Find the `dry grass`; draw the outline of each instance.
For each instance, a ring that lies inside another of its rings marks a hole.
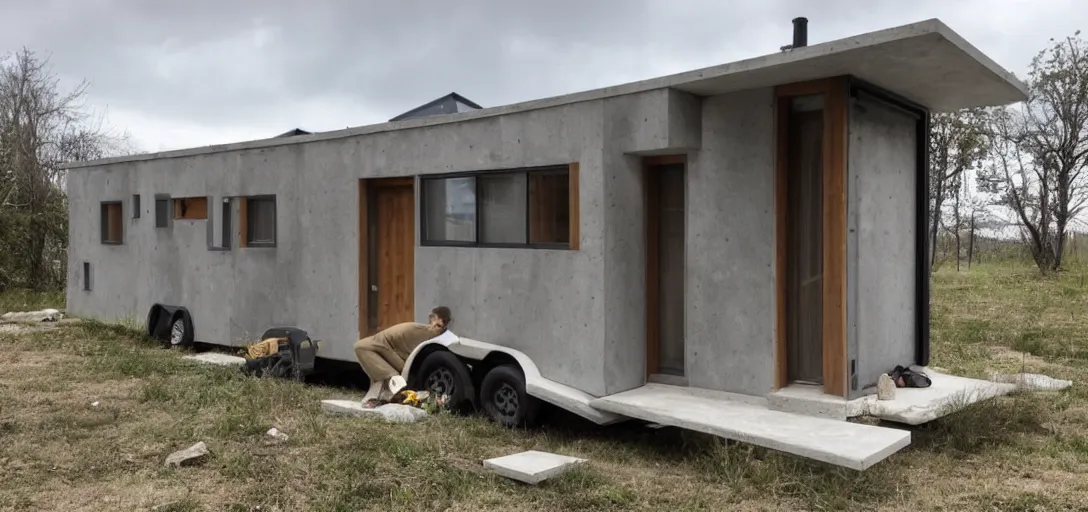
[[[1039,371],[1078,382],[1073,388],[1059,394],[1014,396],[982,404],[915,430],[913,445],[868,471],[857,473],[773,452],[668,429],[651,430],[632,425],[599,428],[563,419],[532,432],[504,430],[480,419],[441,415],[411,426],[323,415],[318,405],[321,398],[357,396],[353,391],[243,376],[234,370],[193,364],[145,340],[129,329],[89,322],[43,330],[0,333],[0,496],[0,510],[227,510],[597,510],[1071,510],[1088,508],[1088,395],[1088,287],[1081,273],[1054,279],[1035,278],[1028,268],[973,269],[970,274],[940,273],[934,283],[934,364],[961,374],[984,375],[989,371]],[[587,467],[536,487],[523,486],[484,472],[480,460],[525,449],[541,449],[590,458]],[[201,465],[177,469],[163,468],[165,455],[203,440],[213,454]],[[292,436],[284,445],[268,446],[263,433],[273,425]],[[28,296],[17,300],[33,309],[54,304]]]

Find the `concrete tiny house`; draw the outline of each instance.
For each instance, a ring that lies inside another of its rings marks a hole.
[[[805,21],[798,19],[792,47],[763,57],[607,88],[492,108],[467,108],[351,129],[76,163],[69,172],[70,236],[67,306],[71,314],[110,319],[167,314],[179,343],[193,340],[235,346],[274,325],[299,325],[323,341],[320,357],[354,362],[353,341],[397,322],[424,319],[434,305],[452,307],[456,337],[421,346],[404,371],[416,380],[433,353],[451,353],[469,366],[466,399],[487,401],[489,369],[514,366],[522,382],[511,382],[520,398],[533,397],[604,423],[628,417],[684,426],[862,469],[909,444],[909,432],[843,422],[875,389],[878,377],[898,365],[925,367],[929,361],[927,242],[927,138],[929,113],[1026,100],[1026,86],[936,19],[808,46]]]

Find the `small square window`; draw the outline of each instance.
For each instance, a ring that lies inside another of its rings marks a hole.
[[[101,203],[101,242],[104,244],[121,244],[123,235],[122,209],[122,205],[119,200],[114,202],[105,202]]]
[[[244,217],[242,223],[244,227],[245,243],[246,247],[276,247],[276,196],[255,196],[245,198],[243,207]]]
[[[472,243],[476,241],[477,208],[476,203],[476,177],[460,177],[444,179],[428,179],[423,181],[424,213],[423,234],[424,240],[438,242],[455,242]]]

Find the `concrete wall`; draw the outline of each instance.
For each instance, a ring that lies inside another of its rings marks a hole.
[[[705,99],[702,104],[702,149],[692,153],[688,170],[686,246],[686,372],[690,386],[731,392],[762,395],[773,390],[775,357],[774,226],[774,165],[773,90],[767,88]]]
[[[108,319],[128,317],[143,321],[152,302],[185,305],[193,314],[197,340],[223,344],[241,344],[252,340],[272,324],[298,325],[325,341],[321,356],[354,361],[350,348],[357,335],[357,178],[392,177],[580,162],[580,251],[416,247],[415,316],[422,321],[431,307],[442,302],[453,309],[458,334],[526,351],[546,377],[598,395],[641,385],[644,363],[642,227],[630,217],[640,215],[642,190],[635,158],[623,153],[678,152],[693,146],[699,120],[689,115],[698,99],[680,93],[660,90],[466,121],[304,143],[116,164],[74,170],[69,174],[70,230],[68,309],[75,314]],[[277,195],[277,248],[239,248],[236,232],[229,250],[210,250],[209,237],[214,243],[222,196]],[[168,228],[154,228],[154,194],[209,197],[208,221],[172,221]],[[100,244],[99,201],[124,200],[125,232],[122,246]],[[94,278],[92,291],[82,291],[82,262],[91,262]],[[142,216],[131,220],[131,194],[141,193]]]
[[[914,364],[916,326],[915,317],[916,225],[916,145],[915,118],[875,100],[851,100],[849,117],[848,195],[848,317],[849,356],[857,361],[857,390],[851,390],[851,397],[862,395],[865,388],[874,386],[880,374],[889,371],[896,366]]]

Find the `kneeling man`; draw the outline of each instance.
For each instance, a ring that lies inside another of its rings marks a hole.
[[[370,387],[363,399],[364,404],[374,399],[387,400],[406,386],[404,379],[400,376],[407,358],[417,346],[444,333],[452,320],[450,309],[444,306],[438,306],[431,311],[428,324],[412,322],[401,323],[387,328],[371,336],[358,340],[354,345],[354,350],[361,367],[371,380]]]

